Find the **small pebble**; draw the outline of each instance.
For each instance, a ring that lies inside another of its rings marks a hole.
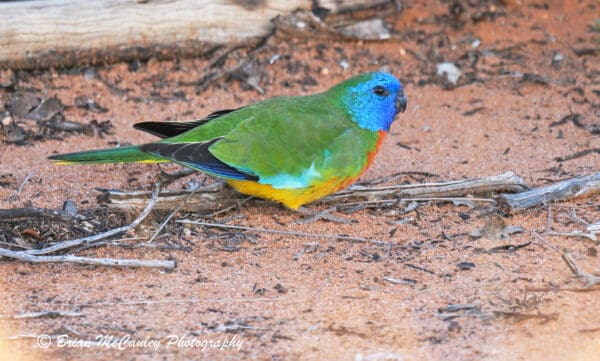
[[[444,76],[451,85],[456,85],[458,80],[462,74],[461,70],[454,64],[449,62],[445,62],[437,65],[437,75],[443,78]]]
[[[339,64],[344,70],[347,70],[350,66],[350,65],[347,60],[343,59],[342,59]]]
[[[0,112],[0,124],[5,127],[9,126],[13,121],[11,116],[10,112],[6,111],[2,112]]]

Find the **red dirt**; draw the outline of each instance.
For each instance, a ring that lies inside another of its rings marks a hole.
[[[0,359],[62,359],[207,359],[312,360],[316,359],[385,360],[597,360],[600,356],[600,320],[598,291],[582,292],[556,291],[583,288],[557,252],[532,234],[534,230],[556,247],[571,249],[582,269],[600,271],[594,243],[586,239],[545,235],[548,207],[518,212],[504,219],[509,224],[526,229],[505,241],[474,240],[467,235],[483,226],[489,208],[428,204],[402,215],[402,209],[362,211],[344,216],[356,222],[345,226],[322,221],[306,225],[292,223],[297,215],[275,204],[252,201],[216,220],[233,224],[315,233],[334,233],[392,241],[392,250],[372,244],[261,234],[252,242],[243,239],[236,252],[224,252],[222,240],[208,238],[201,228],[158,240],[157,244],[182,244],[191,250],[113,247],[90,248],[77,254],[92,257],[156,259],[176,258],[177,266],[171,273],[153,269],[106,268],[63,264],[27,264],[5,260],[0,263],[0,314],[13,314],[48,310],[81,312],[83,316],[3,320],[0,336],[68,334],[73,339],[94,339],[97,335],[163,340],[156,354],[151,348],[64,347],[37,348],[35,337],[0,341]],[[109,110],[102,114],[69,107],[64,113],[67,119],[85,122],[111,120],[115,134],[103,137],[79,135],[22,146],[2,144],[0,175],[11,173],[18,182],[0,189],[0,209],[32,205],[57,209],[69,198],[81,209],[97,207],[95,188],[150,189],[158,167],[153,165],[54,166],[45,159],[51,154],[109,146],[108,142],[139,143],[155,139],[131,128],[132,123],[148,120],[186,120],[278,95],[305,94],[321,91],[349,76],[385,66],[404,82],[410,105],[394,124],[372,167],[361,179],[368,180],[402,171],[434,173],[434,181],[484,176],[512,170],[533,185],[599,171],[600,154],[595,153],[560,163],[553,159],[587,149],[600,148],[600,136],[571,122],[550,126],[571,113],[577,113],[585,126],[600,120],[600,55],[577,55],[574,49],[598,48],[600,34],[592,29],[599,7],[594,1],[535,2],[473,7],[463,4],[465,11],[454,20],[448,17],[448,4],[408,3],[400,15],[388,19],[394,26],[394,38],[384,42],[327,42],[323,56],[319,56],[316,42],[272,40],[257,55],[264,67],[263,96],[236,81],[223,81],[196,95],[194,87],[177,86],[177,82],[198,79],[208,60],[150,61],[134,73],[123,63],[96,68],[101,80],[67,72],[46,71],[23,76],[18,87],[34,89],[39,97],[55,96],[70,105],[77,95],[86,95]],[[551,219],[554,230],[581,230],[573,217],[592,223],[600,221],[598,195],[554,205]],[[239,349],[222,350],[194,347],[164,347],[170,334],[196,341],[235,338],[241,342]],[[455,89],[446,90],[435,74],[435,59],[457,63],[465,73]],[[438,311],[451,304],[472,304],[480,314],[446,319]],[[481,248],[530,242],[529,246],[507,253],[484,253]],[[162,218],[145,223],[129,236],[150,236]],[[539,316],[534,318],[500,317],[499,311]],[[12,93],[0,87],[0,103],[7,103]],[[35,172],[18,196],[15,189],[31,172]],[[385,278],[414,280],[414,284],[391,284]],[[307,74],[318,80],[318,85],[300,85]],[[132,90],[126,94],[115,93],[107,83]],[[273,65],[263,62],[276,52],[282,56]],[[472,262],[476,267],[462,271],[459,262]],[[338,64],[342,56],[351,64],[346,71]],[[468,54],[480,56],[476,67],[470,64]],[[526,292],[526,288],[549,288],[555,291]],[[540,75],[523,81],[516,73]],[[185,99],[171,96],[178,89],[186,92]],[[558,64],[551,61],[557,52],[565,57]],[[470,46],[475,39],[482,41],[477,50]],[[482,107],[471,116],[464,113]]]

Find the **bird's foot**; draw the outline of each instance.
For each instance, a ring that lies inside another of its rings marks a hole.
[[[296,210],[300,213],[305,217],[295,220],[294,222],[300,224],[309,224],[322,219],[325,220],[337,223],[346,224],[352,223],[352,221],[344,218],[333,216],[335,215],[330,214],[331,212],[336,210],[336,207],[331,207],[319,212],[313,212],[308,209],[309,208],[301,207]]]

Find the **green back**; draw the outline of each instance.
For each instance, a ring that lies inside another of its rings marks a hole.
[[[283,174],[289,178],[274,178],[272,182],[293,182],[294,179],[301,183],[314,183],[335,176],[353,177],[359,174],[366,165],[368,153],[375,149],[379,134],[358,127],[344,110],[337,96],[327,93],[298,97],[279,97],[242,108],[177,136],[160,141],[167,143],[201,142],[223,137],[209,148],[210,152],[221,161],[241,171],[263,178],[276,177]]]

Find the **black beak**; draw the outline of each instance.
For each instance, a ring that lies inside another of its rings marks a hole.
[[[395,105],[397,112],[403,112],[406,110],[407,104],[407,99],[404,93],[405,92],[402,92],[398,94],[398,96],[395,101]]]

